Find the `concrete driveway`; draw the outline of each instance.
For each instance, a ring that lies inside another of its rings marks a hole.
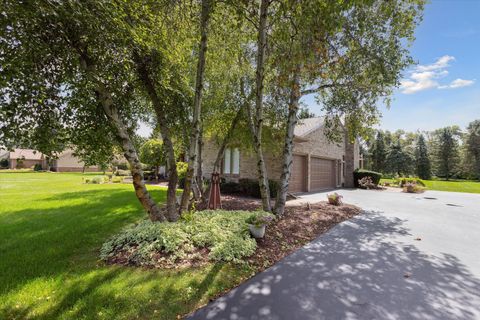
[[[193,314],[188,319],[421,319],[480,319],[480,195],[429,191],[423,194],[414,195],[391,191],[340,190],[345,202],[357,205],[366,210],[364,214],[340,224],[308,245]],[[325,199],[326,193],[303,195],[297,202],[314,202]]]

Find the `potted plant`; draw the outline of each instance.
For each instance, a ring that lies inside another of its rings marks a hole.
[[[333,205],[338,206],[342,204],[342,200],[343,196],[336,193],[332,193],[334,194],[327,194],[327,197],[329,204]]]
[[[245,222],[248,224],[249,230],[253,237],[256,238],[263,238],[265,234],[266,225],[270,223],[273,219],[272,215],[265,213],[254,213],[247,218]]]

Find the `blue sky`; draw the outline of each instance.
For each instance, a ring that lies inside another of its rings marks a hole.
[[[431,0],[425,8],[424,19],[416,31],[416,40],[411,49],[411,54],[418,64],[405,72],[403,79],[403,86],[396,91],[390,109],[381,108],[383,115],[379,128],[391,130],[402,129],[409,131],[422,130],[432,130],[440,127],[457,124],[463,128],[471,121],[480,117],[480,0]],[[314,101],[313,97],[307,97],[304,101],[314,113],[321,114],[321,109]]]

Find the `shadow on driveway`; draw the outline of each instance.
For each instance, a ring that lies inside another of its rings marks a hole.
[[[430,256],[419,251],[414,245],[402,243],[398,240],[404,236],[411,236],[403,225],[405,221],[398,218],[390,218],[376,212],[366,212],[365,214],[339,225],[307,246],[289,256],[271,268],[251,279],[242,285],[193,314],[186,319],[394,319],[480,319],[480,281],[453,255]]]

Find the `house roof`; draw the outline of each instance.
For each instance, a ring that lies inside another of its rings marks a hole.
[[[316,117],[312,118],[300,119],[295,127],[294,131],[294,135],[298,137],[303,137],[323,126],[324,122],[324,118],[322,117]]]
[[[43,154],[35,150],[29,149],[13,149],[15,150],[10,152],[10,159],[20,159],[24,158],[26,160],[42,160],[43,158]]]

